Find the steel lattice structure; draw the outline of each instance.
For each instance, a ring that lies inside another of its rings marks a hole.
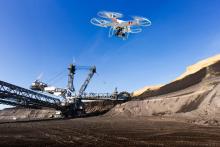
[[[57,98],[43,94],[36,92],[8,83],[4,82],[5,81],[0,81],[0,103],[16,106],[21,106],[33,108],[49,107],[51,108],[60,109],[60,105],[61,101]]]

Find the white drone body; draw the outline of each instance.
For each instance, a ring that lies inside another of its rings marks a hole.
[[[145,26],[149,26],[151,25],[151,21],[146,18],[137,16],[133,16],[133,20],[128,21],[124,21],[117,18],[119,18],[123,17],[123,14],[115,12],[112,12],[102,11],[97,14],[100,18],[101,17],[106,19],[94,18],[92,18],[90,22],[94,25],[101,27],[106,27],[104,28],[110,27],[109,32],[109,37],[113,36],[114,35],[123,39],[124,40],[128,38],[129,33],[139,33],[143,30],[142,29],[141,27]]]

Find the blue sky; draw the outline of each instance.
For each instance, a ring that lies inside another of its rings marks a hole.
[[[186,67],[200,60],[214,55],[220,53],[220,0],[214,0],[125,0],[113,0],[109,1],[97,0],[38,0],[0,0],[0,80],[16,84],[28,88],[32,81],[36,79],[39,74],[43,73],[42,80],[49,81],[53,76],[62,71],[65,71],[69,63],[75,60],[77,65],[96,65],[98,74],[93,79],[87,90],[95,92],[112,92],[115,86],[120,90],[132,91],[147,85],[166,83],[174,79],[184,71]],[[90,19],[96,16],[97,12],[102,10],[122,12],[125,16],[124,19],[130,19],[130,16],[137,15],[148,17],[152,22],[152,26],[145,28],[140,34],[130,35],[129,39],[125,41],[117,38],[108,38],[108,29],[103,28],[99,28],[90,24]],[[76,76],[75,88],[78,88],[82,81],[86,76],[86,71],[79,71]],[[56,86],[65,87],[67,80],[67,70],[63,77],[53,82]]]

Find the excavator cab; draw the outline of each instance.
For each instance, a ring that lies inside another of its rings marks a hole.
[[[30,89],[33,90],[40,91],[44,91],[44,88],[48,86],[47,84],[42,82],[43,81],[37,80],[36,80],[31,84]]]

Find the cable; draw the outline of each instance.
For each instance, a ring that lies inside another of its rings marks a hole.
[[[56,78],[56,80],[55,80],[49,84],[52,85],[56,83],[65,77],[67,75],[63,76],[65,75],[61,76],[58,78]]]
[[[48,80],[47,81],[48,85],[49,84],[55,83],[52,81],[54,81],[59,78],[60,79],[59,77],[65,72],[67,71],[65,70],[63,70]]]

